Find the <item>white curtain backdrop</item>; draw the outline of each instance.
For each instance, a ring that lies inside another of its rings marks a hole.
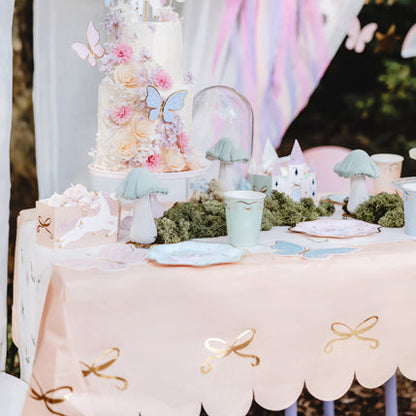
[[[98,85],[103,76],[98,70],[92,68],[78,57],[71,48],[71,44],[76,40],[85,41],[87,23],[92,19],[100,29],[103,16],[106,11],[103,0],[35,0],[34,55],[35,60],[34,99],[38,175],[40,198],[47,198],[54,192],[61,192],[72,183],[89,183],[87,166],[91,161],[87,153],[95,144]],[[214,73],[212,71],[219,30],[226,0],[188,0],[179,6],[184,17],[185,69],[189,69],[196,77],[195,93],[207,86],[222,84],[237,88],[241,83],[241,44],[234,30],[226,38]],[[364,0],[320,0],[323,11],[327,11],[327,21],[325,30],[331,57],[335,54],[347,32],[351,17],[358,13]],[[278,0],[261,0],[273,4]]]
[[[1,197],[0,212],[1,233],[0,248],[0,372],[5,371],[5,365],[7,349],[7,269],[8,247],[9,212],[10,190],[10,163],[9,159],[11,116],[12,110],[12,44],[11,33],[14,5],[14,0],[1,0],[0,5],[0,113],[0,193]]]
[[[87,165],[91,162],[88,156],[89,149],[94,145],[97,126],[96,114],[98,85],[103,75],[97,70],[92,68],[78,57],[70,47],[75,40],[86,42],[86,30],[89,20],[101,22],[106,10],[102,0],[34,0],[34,52],[35,66],[33,95],[36,132],[36,151],[40,198],[48,197],[54,192],[61,192],[72,183],[86,183],[88,179]]]

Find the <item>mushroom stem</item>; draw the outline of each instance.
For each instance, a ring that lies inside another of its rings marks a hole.
[[[152,213],[153,213],[153,218],[158,218],[162,217],[165,211],[166,211],[166,207],[161,204],[157,195],[155,194],[151,194],[150,197]]]
[[[227,191],[235,190],[236,186],[233,166],[233,162],[225,162],[221,161],[220,164],[219,178],[223,183],[225,186]]]
[[[356,210],[359,205],[364,202],[369,198],[366,181],[366,178],[363,174],[358,176],[352,176],[350,179],[350,193],[347,207],[348,211],[353,214]]]
[[[151,196],[147,195],[135,201],[134,205],[133,218],[131,227],[130,232],[130,238],[132,242],[143,244],[149,244],[153,243],[156,239],[157,235],[157,231],[153,216],[151,206],[150,197]]]

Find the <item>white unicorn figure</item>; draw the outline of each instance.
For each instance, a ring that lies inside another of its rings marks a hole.
[[[118,221],[117,217],[111,215],[110,206],[106,198],[102,193],[98,193],[98,199],[91,205],[91,209],[99,208],[97,215],[90,217],[83,217],[78,220],[74,228],[59,238],[59,243],[64,247],[73,242],[78,241],[88,233],[100,232],[104,230],[108,232],[107,235],[110,236],[116,233],[118,228]]]

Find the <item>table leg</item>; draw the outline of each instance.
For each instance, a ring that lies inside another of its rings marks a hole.
[[[323,412],[324,416],[335,416],[335,402],[333,401],[324,401],[323,404]]]
[[[297,416],[297,400],[294,404],[285,410],[285,416]]]
[[[384,386],[385,390],[385,416],[398,416],[397,396],[396,373],[386,382]]]

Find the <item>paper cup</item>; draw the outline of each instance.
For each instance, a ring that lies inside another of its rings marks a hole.
[[[248,177],[249,181],[252,186],[253,191],[264,193],[270,196],[272,189],[272,176],[268,175],[254,174],[249,174]]]
[[[371,156],[372,160],[376,163],[380,170],[380,176],[374,179],[374,187],[375,193],[387,192],[388,193],[395,193],[395,189],[391,182],[401,177],[402,164],[404,159],[402,156],[394,154],[381,153],[379,154],[375,154]]]
[[[232,191],[224,193],[224,197],[226,206],[226,211],[227,231],[230,245],[237,247],[252,247],[258,245],[259,241],[264,203],[265,194],[260,192],[250,191]]]
[[[403,178],[395,181],[393,184],[396,189],[403,193],[404,208],[405,220],[405,233],[412,236],[416,236],[416,177],[411,177],[407,178]]]

